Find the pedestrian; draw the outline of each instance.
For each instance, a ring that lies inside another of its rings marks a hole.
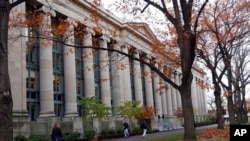
[[[57,125],[56,123],[55,123],[52,130],[52,133],[51,137],[52,141],[64,141],[63,138],[61,130]]]
[[[144,118],[143,122],[142,122],[140,127],[143,132],[142,136],[143,138],[147,136],[147,128],[148,128],[146,120]]]
[[[124,136],[127,138],[129,135],[129,131],[128,133],[129,126],[127,122],[125,120],[123,124],[124,130]]]

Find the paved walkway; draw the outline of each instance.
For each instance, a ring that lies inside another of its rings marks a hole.
[[[164,131],[155,133],[147,134],[147,138],[153,138],[157,137],[164,136],[171,134],[177,133],[184,132],[184,131],[183,127],[182,129],[178,129],[169,131]],[[124,138],[111,139],[110,141],[137,141],[142,140],[142,135],[139,135],[135,136],[130,136],[127,138],[124,137]],[[197,130],[204,128],[210,128],[217,127],[217,124],[213,124],[213,125],[204,126],[200,127],[197,127]]]

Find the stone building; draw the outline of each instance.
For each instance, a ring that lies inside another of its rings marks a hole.
[[[115,107],[127,101],[136,100],[141,101],[141,105],[154,106],[157,110],[151,124],[152,128],[159,129],[159,117],[171,119],[175,119],[174,110],[181,106],[181,98],[177,91],[166,83],[157,83],[162,80],[159,76],[153,77],[148,77],[143,74],[151,71],[149,67],[115,52],[110,52],[99,50],[93,56],[93,50],[89,48],[76,48],[52,41],[47,44],[43,44],[41,39],[35,39],[29,47],[30,38],[22,37],[15,41],[9,41],[9,68],[13,99],[13,109],[14,135],[19,134],[27,135],[34,134],[44,134],[49,135],[53,124],[58,122],[65,132],[74,131],[82,133],[87,127],[83,125],[81,116],[83,108],[76,101],[83,96],[95,96],[101,99],[104,104],[111,107],[113,112]],[[104,48],[112,47],[121,51],[127,53],[133,48],[137,57],[143,56],[147,56],[148,60],[152,59],[150,48],[153,42],[156,37],[147,25],[143,23],[123,23],[116,17],[101,9],[98,15],[100,21],[99,24],[103,29],[101,37],[94,29],[97,24],[89,20],[85,21],[82,19],[88,19],[92,11],[91,4],[84,0],[77,0],[57,1],[57,3],[51,3],[53,9],[49,8],[47,3],[43,0],[30,0],[18,6],[15,10],[24,13],[30,9],[34,5],[40,9],[37,12],[43,13],[45,21],[50,24],[54,24],[52,19],[58,19],[62,17],[72,21],[81,20],[87,31],[81,40],[76,36],[69,37],[76,45],[83,46],[100,46]],[[203,81],[204,73],[198,69],[194,68],[193,71],[194,77],[192,87],[193,94],[192,96],[194,109],[196,109],[198,115],[202,116],[206,114],[206,108],[205,91],[198,86],[196,82]],[[101,122],[94,120],[94,126],[98,132],[104,129],[111,128],[115,129],[121,126],[122,118],[114,113],[108,120]],[[31,37],[40,34],[29,28],[21,29],[22,33]],[[177,70],[173,77],[173,81],[180,82],[181,75]],[[160,84],[164,84],[170,88],[160,91],[156,91]],[[111,36],[111,29],[117,29],[117,36]],[[48,32],[50,28],[44,28],[42,32]],[[88,58],[82,57],[87,54]],[[11,31],[10,34],[16,34]],[[123,65],[123,68],[117,68]],[[47,13],[50,13],[49,18]],[[172,127],[177,129],[177,126]],[[68,51],[71,53],[64,53]]]

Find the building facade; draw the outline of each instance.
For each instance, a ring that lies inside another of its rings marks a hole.
[[[54,123],[58,123],[63,127],[63,131],[76,131],[82,133],[88,127],[83,124],[82,117],[82,108],[77,101],[81,97],[88,97],[95,96],[101,99],[102,103],[108,106],[112,107],[112,114],[109,119],[102,122],[95,120],[93,125],[98,132],[103,129],[112,128],[116,129],[120,126],[123,119],[115,113],[115,107],[120,105],[127,101],[137,100],[141,101],[141,105],[154,106],[157,110],[151,124],[153,129],[159,129],[159,117],[169,118],[167,119],[175,118],[175,110],[181,106],[181,98],[178,91],[162,80],[159,76],[151,77],[152,70],[146,65],[115,52],[109,52],[102,50],[96,50],[89,48],[80,48],[69,46],[73,42],[75,46],[99,46],[105,48],[112,48],[128,54],[132,49],[135,56],[139,57],[146,57],[149,62],[152,58],[150,48],[153,43],[155,36],[146,24],[142,23],[123,23],[116,17],[101,9],[98,14],[99,24],[102,28],[102,33],[100,36],[94,29],[96,23],[89,20],[84,21],[89,18],[93,10],[90,2],[82,0],[70,0],[66,2],[62,1],[52,4],[54,9],[50,9],[45,1],[41,0],[31,0],[22,4],[15,9],[23,14],[35,6],[39,8],[38,12],[44,14],[44,22],[49,25],[38,32],[31,28],[26,28],[21,30],[22,33],[30,37],[39,37],[39,32],[51,32],[49,26],[57,23],[56,21],[61,18],[67,19],[73,21],[79,20],[86,31],[83,36],[72,34],[65,44],[59,42],[51,41],[44,43],[43,38],[30,38],[24,37],[20,38],[14,42],[9,41],[9,69],[12,89],[13,101],[13,110],[14,134],[22,134],[26,135],[35,134],[50,134],[51,127]],[[192,96],[194,109],[196,109],[198,115],[206,115],[206,106],[205,91],[196,83],[204,80],[204,75],[202,71],[194,68],[193,71],[194,77],[192,85]],[[181,79],[181,73],[177,72],[171,77],[176,83],[180,83]],[[162,85],[167,88],[160,91],[156,90]],[[112,36],[114,28],[117,36]],[[68,27],[74,29],[70,31],[78,31],[74,27]]]

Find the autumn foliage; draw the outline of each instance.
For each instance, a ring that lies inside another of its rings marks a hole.
[[[136,116],[137,119],[148,119],[153,117],[156,110],[153,106],[145,106],[143,107],[144,111],[143,113]]]
[[[229,126],[226,126],[225,129],[209,128],[202,129],[202,134],[199,136],[198,137],[199,139],[208,138],[214,138],[212,139],[219,138],[229,138],[230,135],[229,130]]]
[[[175,111],[175,115],[178,117],[183,117],[183,109],[180,107],[178,107]]]

